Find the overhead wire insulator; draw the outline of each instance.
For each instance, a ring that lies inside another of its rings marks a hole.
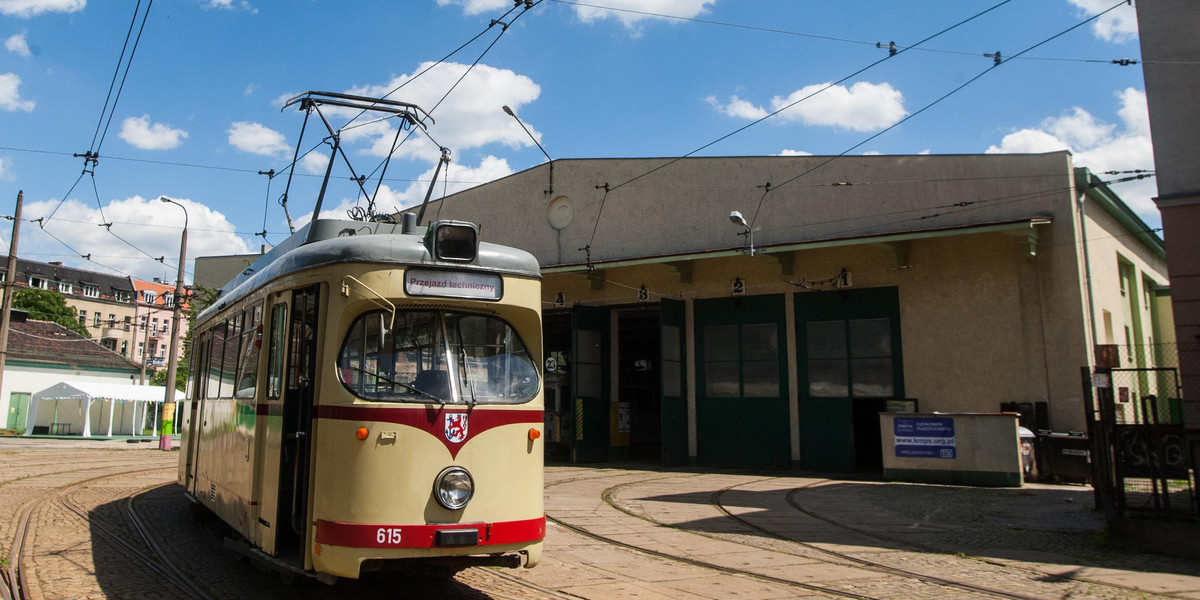
[[[990,53],[985,53],[984,56],[989,58],[993,58],[994,62],[994,66],[999,66],[1003,61],[1001,52],[998,49],[994,54]]]

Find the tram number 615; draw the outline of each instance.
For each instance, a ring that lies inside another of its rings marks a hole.
[[[401,543],[401,528],[388,528],[382,527],[377,530],[376,537],[377,543],[383,545],[397,545]]]

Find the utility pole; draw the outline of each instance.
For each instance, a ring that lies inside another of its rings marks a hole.
[[[23,191],[19,191],[16,203],[11,241],[7,261],[7,270],[2,286],[4,291],[3,299],[0,303],[0,394],[3,389],[3,379],[8,343],[10,324],[11,299],[16,276],[17,248],[23,200]]]
[[[187,209],[180,203],[162,195],[160,201],[174,204],[183,209],[185,217],[184,225],[181,237],[178,270],[173,307],[173,315],[169,356],[163,406],[163,416],[165,422],[167,416],[171,416],[171,423],[174,424],[174,415],[176,387],[176,379],[180,330],[180,321],[182,317],[182,304],[184,296],[184,283],[187,237],[188,218]],[[160,450],[171,450],[170,434],[164,432],[160,438]]]

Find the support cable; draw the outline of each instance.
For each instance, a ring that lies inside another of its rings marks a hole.
[[[769,191],[773,191],[799,179],[823,167],[854,150],[892,130],[945,100],[986,75],[995,69],[1025,54],[1099,18],[1109,12],[1127,4],[1127,0],[1123,0],[1117,4],[1072,26],[1026,48],[1007,58],[1001,58],[999,50],[993,55],[984,55],[993,59],[993,64],[988,68],[902,119],[857,143],[838,154],[799,174],[786,180],[775,186]],[[751,220],[751,227],[756,221],[766,198],[765,193],[759,203]]]

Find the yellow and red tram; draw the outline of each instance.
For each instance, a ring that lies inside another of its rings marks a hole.
[[[178,480],[191,499],[229,524],[239,545],[275,566],[329,580],[373,570],[432,569],[445,574],[473,565],[534,567],[540,559],[544,535],[543,484],[540,276],[536,260],[524,251],[480,242],[475,225],[443,220],[422,229],[406,218],[401,224],[316,219],[251,266],[195,320],[187,404],[179,427],[183,435]]]

